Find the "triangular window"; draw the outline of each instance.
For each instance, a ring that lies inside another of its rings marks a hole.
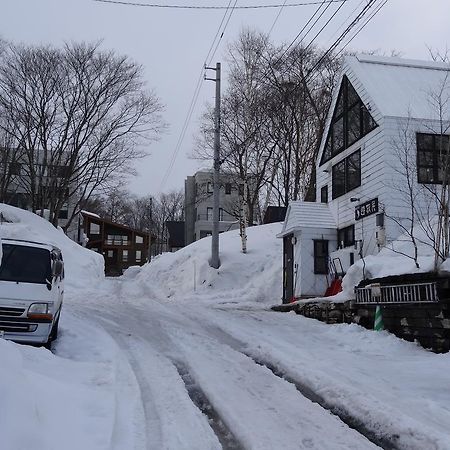
[[[327,137],[324,150],[320,164],[321,165],[346,149],[378,126],[353,87],[346,76],[344,76],[342,82]]]

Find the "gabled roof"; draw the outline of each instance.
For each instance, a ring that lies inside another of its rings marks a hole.
[[[292,201],[288,207],[282,230],[278,236],[278,237],[282,237],[302,228],[333,229],[338,228],[327,204],[323,203],[297,201]]]
[[[437,119],[436,110],[430,105],[430,94],[438,92],[448,79],[447,88],[450,94],[450,65],[441,62],[411,60],[393,57],[384,57],[368,55],[347,56],[344,65],[344,73],[351,79],[356,77],[382,116],[395,117],[410,117],[420,119]],[[357,82],[352,82],[358,92]]]
[[[328,114],[317,162],[322,161],[325,146],[337,100],[344,77],[348,79],[365,106],[378,124],[386,117],[396,117],[413,118],[423,120],[438,120],[436,108],[430,102],[430,94],[438,92],[447,81],[447,91],[443,97],[447,99],[450,94],[450,65],[445,63],[402,59],[394,57],[384,57],[359,54],[354,56],[349,56],[345,58],[340,78],[334,90],[333,97]]]
[[[89,221],[100,224],[103,223],[129,232],[133,232],[136,234],[144,236],[150,236],[149,232],[138,230],[116,222],[111,221],[107,219],[102,218],[95,214],[83,210],[79,212],[84,218],[88,218]],[[152,239],[156,237],[152,233]]]

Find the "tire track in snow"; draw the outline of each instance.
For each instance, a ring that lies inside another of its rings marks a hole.
[[[173,361],[174,364],[180,376],[185,384],[188,394],[195,406],[204,414],[208,417],[209,424],[219,440],[224,450],[243,450],[244,448],[238,441],[230,429],[227,428],[220,416],[214,408],[198,383],[196,383],[189,371],[187,366],[179,361]]]
[[[334,411],[326,405],[326,401],[312,391],[299,381],[289,377],[269,361],[258,360],[245,350],[246,344],[216,325],[206,320],[201,325],[201,333],[218,343],[226,346],[250,359],[255,364],[267,368],[272,375],[289,383],[294,386],[300,395],[315,403],[329,414],[330,412],[339,419],[347,427],[353,430],[372,443],[386,449],[395,449],[396,447],[388,443],[382,442],[360,424],[355,425],[351,418],[345,417],[342,411]],[[186,387],[187,392],[192,402],[209,420],[209,425],[223,447],[231,450],[244,448],[238,441],[230,429],[226,427],[211,402],[205,394],[203,388],[194,380],[186,364],[181,362],[165,351],[163,351],[174,365]],[[189,317],[189,314],[184,314],[183,329],[187,326],[186,319],[198,327],[198,317]],[[135,373],[141,388],[147,383],[146,376]],[[133,350],[129,344],[124,340],[121,347],[129,347],[127,352],[130,357]],[[130,359],[131,365],[139,368],[139,364],[134,357],[134,362]],[[148,401],[144,401],[144,409],[145,407]],[[150,391],[145,387],[144,391]],[[146,339],[146,344],[150,343]]]
[[[317,404],[325,410],[328,411],[339,419],[350,428],[354,430],[374,444],[385,450],[401,450],[394,442],[383,437],[379,437],[367,427],[365,425],[362,421],[352,416],[345,411],[342,410],[329,405],[325,399],[297,379],[291,377],[282,371],[275,365],[270,362],[255,357],[245,351],[241,351],[241,353],[248,357],[257,364],[270,370],[275,376],[284,380],[295,386],[298,392],[304,397]]]
[[[179,358],[175,358],[168,347],[164,345],[164,352],[177,371],[186,388],[187,393],[194,406],[208,419],[208,423],[224,450],[244,450],[244,448],[234,435],[232,431],[228,428],[219,414],[213,406],[201,387],[195,380],[189,370],[188,365]],[[127,353],[132,367],[139,367],[136,358],[132,357],[133,350],[128,342],[121,335],[120,330],[113,338],[121,341],[122,345],[119,345],[123,348],[127,347],[128,351]],[[148,388],[142,390],[142,383],[146,383],[145,379],[137,373],[135,373],[141,390],[148,392]],[[231,343],[235,345],[240,343],[236,340],[225,334],[219,340],[231,338]],[[112,321],[108,321],[111,326],[118,326]],[[163,330],[159,327],[159,334],[163,334]],[[144,409],[147,403],[143,400]],[[160,432],[160,440],[162,436],[162,432]],[[104,318],[102,320],[109,320]]]
[[[237,339],[229,333],[218,326],[209,324],[202,327],[213,336],[220,338],[220,342],[227,346],[251,359],[256,364],[260,366],[265,367],[271,371],[273,375],[286,381],[293,385],[301,395],[335,416],[350,428],[354,430],[374,444],[385,450],[400,450],[397,444],[391,440],[385,437],[379,437],[371,430],[359,419],[353,416],[346,411],[331,405],[324,398],[298,379],[290,376],[284,372],[275,364],[269,361],[256,357],[249,352],[245,350],[246,345]]]
[[[113,320],[98,315],[95,320],[102,323],[101,325],[105,333],[107,333],[120,349],[126,350],[126,354],[128,365],[130,372],[136,381],[136,386],[139,391],[140,405],[144,415],[145,431],[138,434],[145,440],[140,443],[140,448],[150,449],[150,442],[156,440],[161,443],[162,431],[158,425],[159,419],[155,408],[150,408],[148,400],[145,393],[149,391],[147,381],[145,375],[141,370],[138,360],[126,339],[124,334]],[[82,312],[78,312],[82,316],[86,316]],[[111,327],[115,329],[113,333]]]
[[[119,316],[107,312],[104,317],[98,317],[105,330],[122,350],[126,353],[130,368],[137,382],[141,396],[141,402],[145,417],[145,426],[146,448],[150,450],[163,448],[172,449],[186,448],[185,446],[179,447],[174,441],[170,444],[165,441],[165,434],[167,430],[162,427],[157,405],[153,400],[149,376],[143,363],[146,348],[151,344],[152,335],[145,338],[142,333],[132,334],[120,327],[116,321]],[[225,450],[239,450],[244,449],[237,441],[231,431],[227,429],[225,425],[199,386],[195,382],[189,372],[187,366],[179,360],[175,360],[170,347],[160,341],[157,347],[162,353],[157,352],[173,369],[174,373],[178,373],[180,384],[185,386],[188,401],[192,402],[193,407],[206,418],[205,426],[209,428],[211,435],[217,437],[217,441]],[[157,321],[152,323],[152,333],[158,331],[160,335],[164,334],[163,330],[158,326]],[[201,434],[206,431],[199,428],[197,432]],[[208,448],[212,448],[209,444]]]

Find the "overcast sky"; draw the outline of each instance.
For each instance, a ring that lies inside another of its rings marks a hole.
[[[0,15],[0,34],[3,39],[15,42],[60,44],[65,41],[92,41],[103,40],[103,47],[128,55],[144,66],[148,86],[154,89],[165,106],[164,116],[169,128],[159,141],[150,147],[151,156],[138,164],[139,176],[132,180],[127,188],[139,195],[153,194],[183,187],[185,177],[195,172],[199,164],[187,157],[191,152],[199,117],[207,102],[214,102],[214,82],[203,82],[198,102],[169,178],[165,184],[161,184],[175,150],[204,61],[224,14],[221,10],[199,10],[163,9],[100,3],[89,0],[3,0]],[[355,51],[374,50],[389,55],[393,49],[406,58],[429,59],[428,46],[444,52],[450,44],[450,0],[389,0],[383,8],[352,42],[349,48]],[[228,43],[234,40],[244,26],[268,32],[280,10],[280,9],[234,10],[213,62],[222,61]],[[290,43],[316,9],[315,6],[284,7],[271,34],[273,43]],[[316,41],[319,45],[328,46],[337,37],[336,32],[355,8],[359,11],[366,0],[348,0],[340,12]],[[227,6],[230,0],[142,0],[142,3]],[[284,0],[237,0],[237,6],[283,4]],[[301,0],[287,0],[285,4],[300,3]],[[315,0],[303,0],[305,4]]]

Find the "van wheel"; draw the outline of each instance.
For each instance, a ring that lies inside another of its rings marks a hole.
[[[51,335],[50,335],[47,342],[43,345],[44,347],[45,348],[51,351],[52,347],[52,340]]]
[[[58,336],[59,320],[59,315],[58,318],[54,324],[51,331],[49,338],[50,343],[51,342],[57,340]]]

